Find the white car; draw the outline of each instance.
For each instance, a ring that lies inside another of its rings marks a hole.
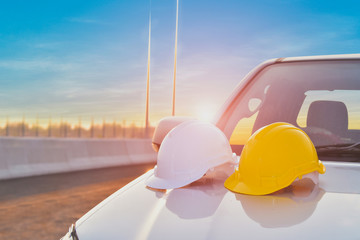
[[[159,191],[145,187],[145,181],[153,172],[147,172],[110,196],[78,220],[70,229],[63,239],[97,240],[102,239],[283,239],[360,239],[360,54],[343,55],[283,58],[269,60],[258,66],[243,79],[220,111],[214,122],[227,136],[234,152],[239,156],[246,141],[257,129],[274,122],[288,122],[304,130],[315,144],[319,158],[327,168],[326,174],[319,176],[319,184],[314,184],[303,187],[289,187],[280,192],[263,196],[253,196],[233,193],[224,187],[224,181],[234,170],[234,166],[230,164],[222,165],[199,180],[183,188]],[[167,118],[158,126],[154,138],[154,145],[158,147],[166,133],[175,125],[187,119]]]

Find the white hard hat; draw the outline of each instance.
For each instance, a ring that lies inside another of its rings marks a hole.
[[[182,187],[191,183],[199,179],[210,169],[226,162],[230,162],[234,159],[230,145],[226,137],[223,132],[211,123],[200,121],[188,121],[179,125],[169,132],[164,139],[161,145],[158,153],[157,164],[152,175],[146,180],[146,185],[152,188],[161,189],[170,189]]]

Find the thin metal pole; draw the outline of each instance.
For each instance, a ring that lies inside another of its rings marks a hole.
[[[25,115],[23,114],[22,122],[21,127],[22,137],[26,136],[25,135]]]
[[[36,121],[35,136],[38,137],[39,135],[39,120],[38,113],[36,117]]]
[[[60,120],[59,133],[59,137],[62,137],[63,135],[62,131],[63,133],[63,119],[61,115]]]
[[[132,128],[131,133],[131,138],[135,138],[135,131],[136,125],[135,127],[135,122],[133,121],[131,125],[131,130]]]
[[[123,131],[122,132],[123,138],[126,138],[126,120],[123,120],[123,124],[122,127]]]
[[[48,137],[51,137],[52,135],[52,124],[51,115],[49,119],[48,130]]]
[[[78,127],[78,138],[81,138],[81,134],[82,126],[81,117],[79,117],[79,118],[78,122],[79,120]]]
[[[9,118],[7,115],[6,126],[6,136],[9,136],[9,131],[10,133],[9,129],[10,125],[9,127]]]
[[[94,136],[94,119],[92,116],[91,123],[91,131],[90,129],[91,132],[90,134],[92,139]]]
[[[64,138],[67,138],[67,136],[68,124],[66,120],[64,123]]]
[[[104,117],[103,119],[103,127],[102,132],[103,130],[102,137],[105,138],[106,132],[106,122]]]
[[[149,30],[148,49],[148,53],[147,72],[147,78],[146,97],[146,104],[145,129],[145,137],[148,137],[149,118],[149,95],[150,77],[150,62],[151,44],[151,6],[150,4],[149,24]],[[150,3],[151,4],[151,1]]]
[[[174,73],[173,84],[173,88],[172,111],[172,116],[175,116],[175,103],[176,85],[176,76],[177,58],[177,50],[178,32],[178,14],[179,0],[177,0],[176,17],[176,24],[175,41],[175,46],[174,63]]]
[[[114,119],[113,124],[113,137],[116,138],[117,137],[116,124],[116,119]]]

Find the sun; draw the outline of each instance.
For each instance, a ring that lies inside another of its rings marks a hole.
[[[215,114],[215,111],[213,107],[209,105],[202,105],[198,107],[196,112],[196,116],[199,120],[211,122],[212,121]]]

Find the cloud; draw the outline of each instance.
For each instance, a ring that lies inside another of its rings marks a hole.
[[[66,18],[67,21],[76,23],[93,24],[105,24],[105,22],[99,20],[88,18],[76,17],[72,17],[70,18]]]
[[[254,52],[258,56],[263,56],[267,58],[278,57],[314,55],[323,54],[346,53],[350,50],[358,48],[359,40],[357,36],[357,31],[359,28],[359,23],[356,18],[351,17],[332,15],[321,15],[317,14],[310,18],[292,25],[292,28],[285,27],[281,28],[272,28],[262,32],[254,37],[250,45],[251,47],[251,52]],[[335,51],[344,51],[342,52],[332,52]]]
[[[30,47],[36,48],[39,49],[44,49],[46,50],[51,49],[55,49],[59,47],[64,43],[60,42],[42,42],[40,43],[36,43],[31,45]]]
[[[34,59],[36,60],[1,60],[0,63],[0,68],[15,70],[37,71],[39,70],[56,71],[67,71],[75,68],[75,67],[74,63],[67,63],[57,62],[49,60],[38,60]]]

